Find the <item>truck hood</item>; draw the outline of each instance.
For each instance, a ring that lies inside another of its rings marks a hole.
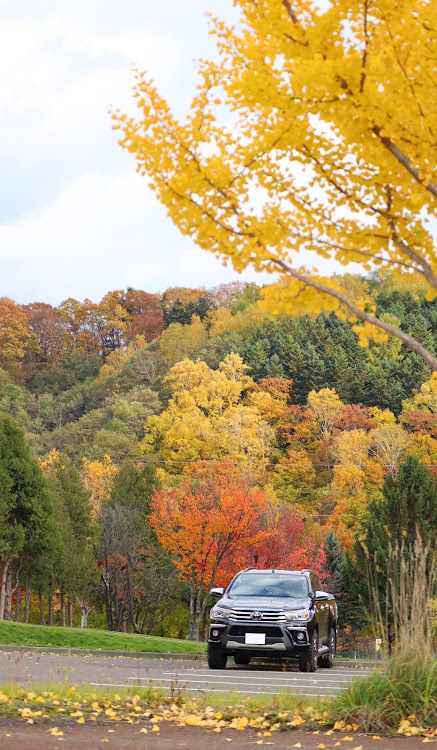
[[[224,596],[219,600],[215,606],[231,609],[264,610],[299,610],[305,608],[310,608],[312,605],[312,601],[309,597],[301,598],[279,597],[251,597],[234,599],[229,597]]]

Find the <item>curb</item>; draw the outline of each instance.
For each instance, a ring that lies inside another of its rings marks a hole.
[[[377,661],[377,660],[366,659],[348,660],[339,658],[335,658],[335,666],[347,667],[351,668],[360,667],[364,667],[375,668],[376,666],[380,666],[384,662],[381,660]]]
[[[0,652],[13,653],[19,652],[30,653],[52,654],[105,656],[113,657],[114,656],[118,657],[156,659],[201,661],[206,659],[206,654],[193,654],[158,652],[150,652],[111,650],[72,648],[26,646],[0,645]]]

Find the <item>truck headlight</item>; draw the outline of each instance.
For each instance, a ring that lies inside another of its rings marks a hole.
[[[302,609],[302,610],[290,612],[286,612],[285,615],[286,621],[290,622],[295,621],[308,621],[311,617],[311,610],[307,609]]]
[[[210,613],[210,617],[229,617],[229,610],[221,607],[215,606],[211,609]]]

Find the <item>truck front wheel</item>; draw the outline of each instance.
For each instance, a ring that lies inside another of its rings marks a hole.
[[[299,670],[302,672],[315,672],[317,668],[318,656],[318,633],[316,629],[314,629],[309,646],[301,651],[299,655]]]
[[[329,632],[328,645],[329,649],[328,653],[323,654],[319,658],[319,666],[323,668],[332,668],[334,665],[334,658],[336,651],[336,633],[335,628],[331,628]]]
[[[240,665],[247,665],[250,663],[250,659],[251,659],[250,655],[245,653],[237,653],[239,652],[235,653],[234,658],[235,664]]]
[[[227,654],[222,653],[219,651],[213,648],[208,643],[208,664],[209,668],[214,669],[225,669],[227,661]]]

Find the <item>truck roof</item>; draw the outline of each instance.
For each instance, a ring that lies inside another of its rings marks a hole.
[[[275,569],[259,569],[251,567],[240,571],[238,574],[242,573],[261,574],[271,573],[273,574],[277,573],[284,574],[291,574],[296,575],[311,574],[311,571],[309,569],[297,570]]]

